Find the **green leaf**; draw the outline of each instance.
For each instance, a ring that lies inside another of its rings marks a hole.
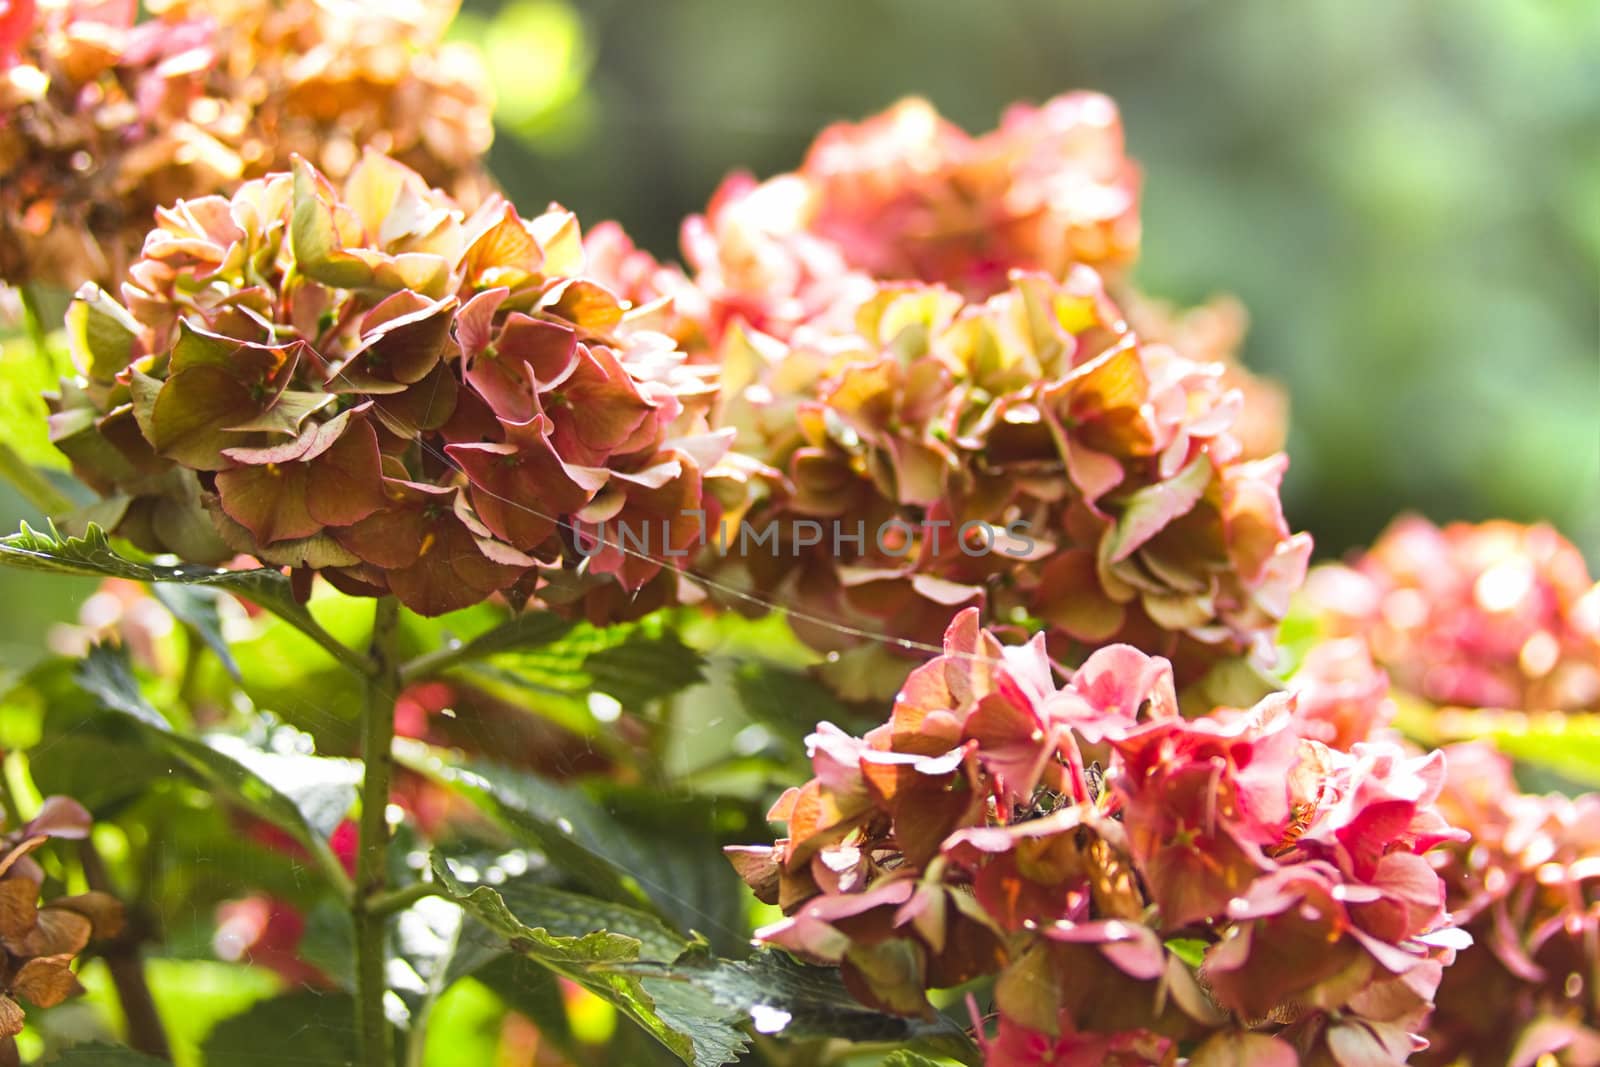
[[[202,1046],[204,1061],[210,1067],[231,1067],[248,1064],[252,1067],[300,1067],[307,1064],[346,1065],[356,1063],[353,1001],[349,994],[298,992],[258,1002],[245,1012],[222,1021],[211,1032]]]
[[[562,638],[574,628],[574,623],[550,612],[529,611],[519,615],[475,637],[457,650],[457,654],[463,658],[479,658],[499,653],[548,645]]]
[[[90,378],[107,383],[132,362],[137,352],[139,324],[128,311],[109,294],[91,282],[78,289],[66,313],[65,324],[69,346],[78,364]]]
[[[402,764],[465,797],[523,845],[531,845],[547,855],[552,862],[591,891],[621,903],[645,904],[648,899],[629,872],[638,842],[579,790],[554,784],[530,774],[474,760],[459,760],[420,744],[401,739],[396,743],[396,757]]]
[[[81,728],[53,736],[29,753],[29,771],[41,793],[71,795],[97,814],[140,793],[176,770],[175,762],[160,751],[154,751],[139,743],[100,735]]]
[[[668,696],[703,680],[704,659],[679,638],[666,615],[656,615],[636,623],[599,628],[586,624],[575,624],[552,640],[490,659],[498,677],[537,692],[582,698],[595,690],[610,695],[626,707],[637,710],[652,701]]]
[[[489,907],[502,907],[507,915],[538,918],[539,926],[551,936],[571,942],[599,931],[619,937],[626,945],[610,945],[602,952],[610,958],[673,963],[692,943],[646,911],[547,885],[527,875],[507,876],[495,869],[478,869],[459,858],[434,854],[434,873],[453,898],[465,907],[461,894],[482,894]],[[506,917],[491,918],[480,905],[467,908],[497,933],[507,934]],[[487,880],[494,885],[476,885]]]
[[[434,647],[402,666],[402,679],[408,682],[455,672],[462,680],[485,693],[519,706],[608,750],[618,747],[615,732],[597,717],[592,697],[603,693],[633,711],[649,711],[652,702],[700,681],[704,660],[680,640],[671,627],[675,620],[666,612],[638,622],[601,628],[567,621],[547,613],[533,612],[503,622],[462,643]]]
[[[702,658],[670,630],[654,633],[634,628],[621,643],[591,653],[584,661],[584,669],[593,680],[593,687],[616,698],[624,707],[638,709],[650,701],[665,697],[699,683],[704,678]]]
[[[1240,656],[1221,660],[1179,694],[1180,704],[1186,714],[1194,716],[1206,715],[1218,707],[1249,708],[1267,696],[1284,690],[1283,683],[1257,666],[1247,657]]]
[[[201,786],[226,796],[289,834],[315,857],[331,880],[343,889],[348,882],[326,839],[352,806],[362,771],[356,761],[311,756],[310,738],[288,727],[265,728],[262,735],[251,739],[217,733],[202,739],[182,735],[143,697],[123,649],[102,645],[91,649],[76,671],[80,686],[97,697],[106,708],[126,715],[142,728],[146,740],[185,769]]]
[[[1568,783],[1588,789],[1600,789],[1600,717],[1554,711],[1522,711],[1494,709],[1433,708],[1411,701],[1400,701],[1396,725],[1409,736],[1432,746],[1474,739],[1487,741],[1523,766],[1553,775]]]
[[[1205,953],[1211,944],[1203,940],[1190,938],[1174,938],[1166,941],[1165,946],[1176,956],[1191,968],[1199,968],[1203,962]]]
[[[51,444],[47,423],[49,412],[44,396],[58,389],[60,374],[71,373],[70,363],[58,362],[51,352],[35,350],[29,342],[21,338],[7,337],[0,346],[0,426],[5,427],[5,442],[19,459],[29,465],[65,472],[70,467],[67,458]]]
[[[968,1063],[979,1062],[977,1050],[964,1029],[943,1015],[930,1022],[885,1014],[863,1006],[842,984],[837,968],[805,965],[782,953],[763,949],[743,960],[707,959],[696,964],[682,959],[670,977],[694,983],[716,1001],[751,1022],[757,1031],[792,1038],[840,1038],[858,1043],[913,1047]]]
[[[128,1048],[97,1043],[72,1047],[47,1063],[64,1067],[165,1067],[165,1061],[140,1053]]]
[[[660,911],[681,929],[702,934],[720,954],[741,954],[749,943],[744,911],[747,898],[745,887],[722,853],[720,835],[732,819],[740,832],[752,828],[746,817],[763,827],[764,804],[747,813],[713,798],[683,794],[664,795],[661,789],[602,781],[590,784],[589,793],[639,844],[632,870]]]
[[[504,939],[495,935],[449,899],[428,896],[393,917],[389,924],[389,986],[405,1007],[405,1020],[395,1019],[414,1035],[427,1031],[434,1005],[459,980],[475,973],[510,951]],[[318,915],[314,913],[308,927],[308,937],[314,925],[320,925],[331,973],[353,989],[354,932],[347,913],[330,905],[317,923]],[[338,921],[337,938],[327,938],[331,920]]]
[[[295,599],[287,576],[274,569],[227,570],[197,565],[171,565],[143,562],[120,555],[112,546],[105,531],[91,522],[82,537],[63,537],[52,523],[47,532],[35,532],[24,522],[20,532],[0,539],[0,564],[35,571],[86,576],[116,577],[145,582],[163,582],[210,587],[241,596],[298,628],[346,664],[364,670],[366,661],[326,633],[301,603]]]
[[[615,1005],[687,1064],[711,1067],[734,1062],[746,1047],[744,1036],[730,1024],[730,1014],[699,988],[631,973],[626,966],[652,956],[676,955],[678,941],[651,916],[602,901],[593,901],[537,885],[515,888],[507,895],[502,887],[466,883],[443,858],[436,857],[433,872],[449,896],[524,956],[573,981]]]
[[[797,740],[814,730],[818,722],[826,721],[845,727],[859,722],[861,716],[842,703],[830,690],[807,673],[766,663],[746,661],[734,669],[734,685],[740,707],[753,718],[777,729],[779,736]]]
[[[402,667],[402,678],[409,681],[435,676],[463,663],[514,650],[535,648],[551,644],[567,635],[574,627],[573,623],[549,612],[532,611],[518,615],[464,642],[451,643],[416,658]]]
[[[412,1010],[413,1032],[421,1028],[431,1049],[439,1042],[441,1020],[435,1015],[461,993],[463,978],[493,993],[507,1007],[532,1019],[540,1032],[540,1037],[575,1062],[583,1062],[587,1056],[573,1032],[556,972],[512,950],[508,941],[449,900],[435,899],[432,904],[455,914],[455,933],[448,960],[443,968],[432,965],[426,1002]],[[650,1053],[666,1056],[665,1049],[648,1037]],[[407,952],[425,951],[420,945],[396,954],[410,961]],[[493,866],[494,857],[483,857],[486,866]],[[402,999],[408,994],[400,988]]]
[[[735,1063],[749,1046],[746,1036],[737,1026],[739,1020],[696,985],[667,978],[645,977],[639,982],[653,1002],[656,1014],[670,1031],[687,1036],[692,1044],[693,1058],[682,1057],[687,1062],[703,1066]],[[663,1042],[675,1052],[680,1051],[670,1042]]]
[[[881,1067],[943,1067],[943,1062],[906,1050],[899,1050],[892,1053],[882,1061]]]
[[[716,843],[705,835],[637,830],[618,820],[583,790],[550,782],[531,774],[485,762],[448,758],[424,745],[401,740],[395,750],[401,763],[445,786],[472,802],[518,842],[541,852],[557,867],[592,893],[617,903],[648,908],[678,924],[684,931],[699,929],[720,932],[717,904],[705,898],[707,882],[685,874],[685,853],[693,864],[697,853],[709,862],[716,854]]]
[[[152,594],[174,617],[187,626],[215,655],[235,683],[241,681],[240,670],[222,633],[222,621],[219,609],[220,591],[206,587],[156,583],[152,587]]]
[[[130,716],[142,725],[163,733],[172,731],[171,723],[145,698],[135,678],[125,648],[103,644],[94,646],[76,666],[74,675],[79,686],[96,698],[108,709]]]

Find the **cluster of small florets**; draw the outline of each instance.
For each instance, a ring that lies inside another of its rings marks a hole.
[[[12,1065],[20,1063],[15,1037],[24,1028],[24,1002],[37,1008],[50,1008],[84,991],[70,965],[92,940],[114,937],[121,931],[124,919],[121,903],[104,892],[91,891],[40,903],[41,889],[46,879],[44,870],[30,854],[51,840],[79,841],[90,835],[91,815],[80,803],[65,796],[46,797],[36,817],[0,836],[0,1064]]]
[[[81,293],[68,322],[83,378],[57,401],[52,435],[82,478],[106,497],[97,518],[146,549],[176,551],[190,562],[221,561],[241,552],[360,593],[392,592],[411,609],[430,615],[475,603],[496,592],[554,603],[580,602],[603,618],[625,599],[629,610],[645,610],[676,594],[669,574],[660,580],[662,545],[685,549],[698,533],[695,512],[708,504],[705,483],[729,437],[704,431],[707,385],[664,336],[631,327],[619,298],[584,276],[583,249],[575,218],[557,208],[529,221],[495,196],[470,215],[398,162],[370,153],[338,188],[302,161],[293,173],[248,182],[231,198],[207,197],[164,208],[122,290],[126,307],[93,288]],[[654,531],[656,556],[625,553],[593,531],[606,519]]]
[[[418,169],[427,179],[473,200],[488,187],[479,162],[492,136],[489,96],[479,60],[468,47],[441,41],[455,3],[411,4],[404,13],[374,3],[328,4],[310,0],[172,0],[148,5],[145,20],[133,0],[11,0],[0,15],[0,282],[44,283],[71,290],[86,279],[112,285],[138,251],[156,208],[186,197],[230,192],[244,179],[283,169],[297,152],[341,178],[369,146],[380,149]]]
[[[1438,805],[1449,820],[1472,834],[1470,842],[1449,849],[1450,862],[1441,868],[1451,910],[1475,941],[1446,971],[1427,1033],[1433,1047],[1417,1062],[1442,1065],[1459,1064],[1558,1063],[1566,1067],[1600,1065],[1600,795],[1529,795],[1518,790],[1509,760],[1486,744],[1472,743],[1445,748],[1449,771]]]
[[[1220,657],[1265,650],[1310,557],[1310,538],[1289,533],[1278,497],[1285,458],[1246,460],[1232,431],[1241,397],[1223,384],[1220,364],[1195,362],[1167,345],[1147,342],[1129,328],[1092,271],[1080,267],[1061,283],[1039,274],[1015,274],[1008,288],[977,304],[935,285],[884,285],[857,309],[850,329],[802,327],[787,343],[752,335],[724,348],[720,418],[739,433],[736,448],[761,458],[783,475],[744,515],[746,529],[776,526],[778,547],[742,557],[752,583],[765,594],[867,631],[932,642],[955,607],[982,604],[993,619],[1041,619],[1059,656],[1076,661],[1093,648],[1121,640],[1169,656],[1185,684]],[[807,635],[820,643],[839,640],[829,628]]]
[[[1600,584],[1591,580],[1583,556],[1551,527],[1498,521],[1479,524],[1455,523],[1441,529],[1416,516],[1397,520],[1369,550],[1349,565],[1318,568],[1308,588],[1309,599],[1331,633],[1363,639],[1400,690],[1428,703],[1469,707],[1572,711],[1600,708]]]
[[[1119,640],[1171,656],[1184,684],[1222,657],[1263,652],[1305,570],[1310,540],[1290,535],[1277,496],[1283,470],[1281,397],[1235,364],[1244,316],[1226,301],[1185,314],[1137,295],[1123,275],[1138,251],[1138,171],[1125,155],[1116,108],[1102,96],[1080,93],[1009,112],[999,130],[971,138],[915,100],[861,123],[824,130],[797,171],[761,182],[735,174],[682,230],[688,275],[657,263],[609,227],[590,239],[596,270],[691,354],[720,368],[719,421],[738,432],[734,448],[768,469],[740,516],[758,551],[731,551],[753,591],[793,607],[806,638],[833,652],[842,642],[838,626],[812,626],[804,616],[848,623],[851,632],[932,642],[954,608],[981,603],[994,620],[1042,619],[1059,654],[1071,660]]]
[[[1463,838],[1434,807],[1445,773],[1441,755],[1411,758],[1390,742],[1359,742],[1343,753],[1301,735],[1291,695],[1190,720],[1178,715],[1170,664],[1126,646],[1103,647],[1058,687],[1043,642],[1004,647],[967,610],[949,628],[943,655],[915,671],[898,696],[890,722],[859,739],[823,723],[809,740],[815,779],[784,794],[769,816],[788,828],[775,846],[730,849],[736,867],[762,900],[780,905],[789,917],[757,933],[765,942],[841,967],[847,986],[869,1005],[912,1015],[928,1011],[927,991],[993,975],[998,1029],[988,1040],[990,1064],[1169,1063],[1200,1048],[1262,1057],[1214,1062],[1401,1064],[1413,1053],[1442,969],[1460,939],[1449,929],[1443,886],[1425,854],[1437,844]]]
[[[996,130],[975,139],[940,117],[925,100],[908,100],[859,124],[838,123],[819,134],[798,171],[761,182],[737,173],[719,188],[706,214],[686,221],[682,247],[703,300],[711,341],[732,320],[781,338],[869,286],[872,280],[937,282],[979,301],[1007,287],[1012,270],[1038,271],[1061,279],[1076,264],[1117,272],[1135,259],[1139,241],[1138,170],[1126,156],[1116,105],[1099,94],[1074,92],[1039,107],[1016,105]]]
[[[659,264],[611,227],[595,232],[602,272],[639,305],[670,297],[664,322],[695,359],[728,359],[723,346],[741,347],[746,332],[786,340],[802,329],[852,330],[855,309],[872,298],[878,284],[939,284],[977,303],[1011,286],[1013,272],[1042,273],[1059,281],[1086,267],[1098,272],[1145,339],[1172,342],[1194,360],[1224,362],[1228,379],[1251,399],[1240,426],[1247,457],[1266,457],[1282,447],[1287,404],[1281,389],[1246,372],[1236,360],[1246,321],[1236,302],[1221,300],[1186,313],[1139,295],[1125,277],[1140,248],[1139,170],[1126,155],[1120,118],[1114,103],[1100,94],[1076,91],[1037,106],[1015,105],[995,130],[974,138],[945,120],[924,100],[909,99],[859,124],[838,123],[819,134],[798,170],[762,181],[738,172],[720,185],[704,213],[684,221],[681,243],[690,274]]]
[[[1374,662],[1365,643],[1357,638],[1324,639],[1306,651],[1290,681],[1289,688],[1295,695],[1295,712],[1301,735],[1341,751],[1350,751],[1358,741],[1395,740],[1398,736],[1391,726],[1398,712],[1387,673]]]
[[[1307,597],[1324,631],[1336,636],[1312,649],[1297,680],[1332,731],[1351,738],[1393,716],[1375,659],[1395,682],[1395,695],[1412,705],[1425,728],[1455,733],[1448,724],[1486,711],[1510,728],[1528,711],[1558,722],[1560,713],[1600,708],[1600,587],[1591,582],[1582,556],[1550,527],[1498,522],[1437,527],[1418,517],[1400,519],[1352,564],[1319,567],[1308,582]],[[1570,1065],[1600,1065],[1600,796],[1531,795],[1520,791],[1508,759],[1488,745],[1473,742],[1445,748],[1449,773],[1437,806],[1449,821],[1471,835],[1436,854],[1450,910],[1474,941],[1445,972],[1426,1033],[1431,1046],[1416,1062],[1445,1065],[1549,1062]]]

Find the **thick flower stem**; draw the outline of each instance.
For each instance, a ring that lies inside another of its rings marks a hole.
[[[390,596],[377,600],[362,715],[364,776],[362,788],[355,892],[352,899],[356,949],[358,1064],[362,1067],[390,1067],[392,1061],[390,1028],[385,1014],[386,960],[385,912],[373,905],[386,894],[388,829],[386,814],[393,768],[394,706],[399,687],[395,641],[398,631],[398,603]]]
[[[126,1021],[128,1045],[135,1050],[164,1061],[172,1060],[169,1042],[157,1007],[145,977],[140,945],[144,932],[139,923],[131,923],[124,933],[102,947],[102,953]],[[80,846],[80,858],[86,882],[92,890],[117,895],[103,861],[91,840],[85,839]]]

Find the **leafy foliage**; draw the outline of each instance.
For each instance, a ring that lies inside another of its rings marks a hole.
[[[578,788],[553,784],[535,776],[483,762],[446,759],[444,754],[404,745],[399,756],[407,764],[470,801],[522,845],[537,850],[589,892],[615,903],[644,907],[690,931],[702,928],[713,914],[705,910],[704,884],[692,880],[696,871],[709,867],[708,839],[683,826],[674,834],[645,834],[631,828]],[[716,864],[717,876],[728,877],[725,865]]]
[[[642,978],[623,965],[639,961],[671,962],[690,947],[688,942],[672,934],[648,915],[537,886],[493,886],[464,884],[444,861],[435,861],[434,872],[448,895],[524,955],[616,1005],[687,1064],[713,1066],[733,1062],[745,1047],[745,1040],[710,999],[688,987]]]
[[[339,885],[345,885],[342,870],[327,840],[354,802],[361,769],[349,761],[324,758],[305,753],[307,739],[287,727],[267,728],[255,743],[233,735],[217,734],[196,738],[179,733],[145,698],[133,677],[126,655],[108,646],[96,646],[82,662],[78,672],[79,682],[108,708],[136,720],[150,744],[174,760],[205,787],[231,799],[281,829],[319,861],[320,868]]]
[[[261,1001],[247,1010],[219,1023],[204,1042],[203,1053],[207,1064],[254,1063],[286,1066],[297,1063],[349,1063],[355,1059],[354,1035],[349,1023],[353,1008],[348,995],[310,992],[298,992]]]
[[[91,522],[81,537],[64,536],[51,524],[46,532],[35,532],[24,523],[20,532],[0,539],[0,564],[47,573],[119,578],[142,582],[176,583],[209,587],[233,593],[281,617],[344,660],[357,662],[347,649],[326,635],[304,606],[294,596],[287,578],[279,571],[266,568],[231,570],[185,564],[165,564],[141,562],[118,553],[103,529]]]

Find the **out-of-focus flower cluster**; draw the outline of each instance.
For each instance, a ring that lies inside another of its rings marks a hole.
[[[933,641],[956,606],[982,604],[993,619],[1035,618],[1047,625],[1055,652],[1076,662],[1089,649],[1121,640],[1171,657],[1184,684],[1220,657],[1263,651],[1303,577],[1311,546],[1308,535],[1290,535],[1278,496],[1285,458],[1246,460],[1232,431],[1241,397],[1224,385],[1221,365],[1199,362],[1132,332],[1089,268],[1078,268],[1061,284],[1041,275],[1016,274],[1008,288],[978,304],[938,286],[886,285],[857,309],[850,329],[803,327],[787,342],[741,333],[724,349],[720,419],[738,432],[737,449],[763,458],[784,476],[743,515],[746,531],[776,527],[778,548],[738,553],[755,588],[817,616],[873,632]],[[839,641],[832,628],[807,628],[818,644]]]
[[[987,1063],[1004,1067],[1073,1063],[1173,1064],[1181,1047],[1207,1063],[1401,1064],[1413,1053],[1443,967],[1460,941],[1444,911],[1444,887],[1425,854],[1464,835],[1447,824],[1434,803],[1445,781],[1443,756],[1408,757],[1395,743],[1363,740],[1344,753],[1307,737],[1292,695],[1188,720],[1178,715],[1170,663],[1122,645],[1099,649],[1060,687],[1042,642],[1003,647],[968,610],[950,626],[943,655],[918,669],[901,690],[888,723],[857,739],[823,723],[808,741],[815,778],[783,795],[769,816],[788,828],[776,845],[731,848],[733,863],[762,900],[782,906],[788,917],[758,933],[763,941],[842,968],[847,987],[869,1005],[912,1015],[928,1011],[927,992],[993,974],[998,1030],[989,1041]]]
[[[1036,271],[1062,279],[1077,264],[1114,274],[1132,262],[1139,247],[1139,174],[1124,152],[1121,124],[1114,103],[1097,93],[1072,93],[1037,107],[1016,105],[996,130],[975,139],[940,117],[926,101],[911,99],[859,124],[838,123],[819,134],[798,171],[760,182],[745,174],[734,174],[719,188],[705,215],[692,217],[683,225],[683,251],[703,300],[704,328],[713,344],[732,321],[781,338],[870,287],[872,280],[936,282],[977,301],[1007,288],[1012,270]]]
[[[1551,528],[1500,521],[1439,527],[1408,516],[1395,522],[1371,548],[1347,565],[1320,566],[1310,577],[1305,595],[1322,631],[1333,636],[1310,652],[1295,683],[1303,688],[1300,707],[1323,707],[1334,730],[1349,738],[1393,715],[1376,711],[1383,687],[1369,666],[1375,659],[1394,680],[1396,696],[1411,705],[1422,729],[1459,737],[1471,721],[1513,726],[1530,711],[1557,723],[1561,713],[1600,709],[1600,586],[1591,581],[1583,557]],[[1485,742],[1447,747],[1448,776],[1437,806],[1471,838],[1438,853],[1449,908],[1474,941],[1445,973],[1426,1034],[1432,1045],[1417,1063],[1594,1066],[1600,1059],[1600,796],[1531,795],[1520,791],[1508,759]]]
[[[456,6],[451,0],[388,4],[365,0],[335,4],[309,0],[166,0],[146,6],[151,16],[141,21],[134,0],[12,0],[0,15],[0,282],[43,283],[72,290],[86,280],[112,285],[137,253],[159,207],[182,199],[232,191],[241,180],[286,168],[294,153],[310,159],[336,177],[344,177],[367,146],[389,153],[418,170],[426,179],[474,202],[489,188],[479,161],[492,136],[489,95],[479,59],[468,47],[441,41]]]
[[[1139,295],[1125,277],[1140,245],[1139,170],[1126,155],[1120,117],[1113,101],[1097,93],[1075,91],[1036,106],[1020,104],[1008,109],[997,129],[974,138],[945,120],[924,100],[910,99],[858,124],[838,123],[819,134],[797,171],[759,182],[745,172],[732,175],[718,188],[705,213],[685,220],[681,244],[689,276],[657,263],[609,226],[593,234],[601,271],[639,304],[670,296],[669,328],[696,358],[718,359],[734,328],[786,340],[802,329],[851,329],[855,309],[873,296],[877,283],[921,282],[942,285],[976,302],[1009,288],[1014,271],[1042,273],[1061,281],[1085,266],[1098,272],[1145,339],[1172,342],[1193,359],[1225,362],[1229,379],[1252,399],[1240,424],[1247,457],[1269,456],[1283,445],[1287,403],[1281,388],[1248,374],[1236,361],[1246,321],[1237,303],[1223,299],[1186,313]]]
[[[65,796],[46,797],[36,817],[0,836],[0,1065],[20,1064],[15,1038],[26,1021],[22,1001],[38,1008],[50,1008],[83,991],[70,965],[93,939],[114,937],[121,931],[124,921],[122,904],[108,894],[93,891],[39,902],[46,872],[29,854],[52,839],[72,841],[86,839],[91,829],[91,814],[77,802]]]
[[[103,500],[92,517],[147,549],[173,551],[193,562],[223,561],[240,552],[359,593],[392,592],[413,611],[437,615],[497,593],[574,605],[598,618],[651,608],[676,595],[675,575],[662,572],[661,556],[694,540],[699,509],[731,435],[705,429],[711,387],[664,335],[633,327],[616,295],[587,277],[577,221],[558,207],[529,221],[496,196],[470,214],[398,162],[369,153],[337,187],[302,160],[293,172],[247,182],[231,198],[207,197],[164,208],[122,290],[125,306],[92,287],[79,294],[67,326],[82,377],[65,385],[52,419],[52,437]],[[653,530],[653,554],[626,553],[594,532],[607,520]]]
[[[1600,584],[1591,580],[1583,556],[1552,528],[1497,521],[1475,525],[1458,522],[1441,529],[1417,516],[1397,520],[1369,550],[1349,565],[1318,568],[1307,587],[1308,599],[1331,633],[1361,638],[1401,690],[1427,702],[1481,708],[1572,710],[1600,709]]]
[[[1448,819],[1471,833],[1471,842],[1450,849],[1450,862],[1442,868],[1451,909],[1475,941],[1446,972],[1428,1034],[1434,1045],[1418,1063],[1516,1066],[1553,1062],[1569,1067],[1600,1065],[1600,795],[1531,795],[1520,792],[1507,759],[1485,743],[1469,743],[1447,747],[1448,777],[1438,805]]]

